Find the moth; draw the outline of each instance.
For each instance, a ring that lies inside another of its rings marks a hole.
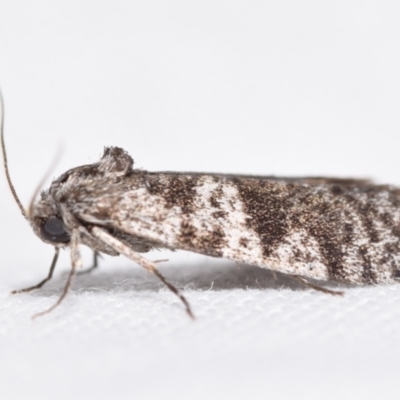
[[[99,162],[70,169],[52,182],[49,188],[41,192],[39,200],[36,193],[27,211],[22,205],[12,184],[9,172],[2,128],[1,135],[4,166],[9,186],[22,213],[40,239],[54,247],[55,254],[47,277],[37,285],[21,290],[26,291],[39,288],[52,277],[60,249],[70,247],[72,268],[62,294],[54,306],[40,314],[50,311],[63,300],[77,271],[82,265],[79,249],[80,245],[88,245],[96,254],[124,255],[157,276],[183,303],[188,314],[193,317],[189,303],[180,291],[162,276],[154,263],[141,255],[154,248],[179,249],[253,265],[291,275],[309,287],[333,294],[343,294],[313,284],[308,279],[361,285],[398,282],[400,275],[400,189],[389,185],[376,185],[367,180],[328,178],[288,178],[200,173],[152,172],[134,168],[133,160],[126,151],[118,147],[106,147]]]

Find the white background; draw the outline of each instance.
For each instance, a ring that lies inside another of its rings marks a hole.
[[[74,166],[98,160],[104,145],[118,145],[129,151],[138,167],[152,170],[203,171],[287,175],[324,175],[370,177],[382,182],[400,184],[399,166],[400,120],[400,2],[396,1],[74,1],[0,1],[0,81],[6,108],[5,132],[11,173],[18,192],[25,205],[61,143],[65,151],[54,175]],[[400,330],[400,287],[347,288],[344,300],[305,290],[281,277],[275,282],[267,272],[184,253],[151,253],[149,259],[170,258],[161,271],[185,291],[198,318],[194,323],[188,319],[178,301],[152,278],[124,258],[104,258],[100,269],[90,276],[78,277],[71,294],[54,313],[32,322],[29,316],[53,304],[61,290],[69,264],[68,253],[63,254],[54,281],[42,291],[11,297],[8,291],[35,283],[46,275],[53,251],[35,237],[17,209],[2,178],[0,217],[0,395],[2,399],[117,399],[356,398],[399,398]]]

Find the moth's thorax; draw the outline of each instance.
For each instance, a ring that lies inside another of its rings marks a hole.
[[[112,224],[113,214],[117,208],[124,207],[121,199],[126,192],[134,193],[144,187],[144,172],[133,170],[133,160],[126,152],[118,148],[106,148],[103,156],[99,162],[71,169],[53,181],[48,190],[42,192],[40,200],[34,205],[31,223],[35,232],[44,242],[59,246],[68,245],[66,236],[71,235],[73,230],[79,230],[81,243],[86,245],[97,251],[112,255],[118,255],[115,251],[91,235],[90,231],[93,226],[100,226],[111,231],[114,236],[122,240],[136,251],[143,252],[147,251],[152,247],[152,243],[119,230]],[[65,228],[65,235],[61,230]]]

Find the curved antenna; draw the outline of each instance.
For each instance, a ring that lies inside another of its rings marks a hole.
[[[8,184],[14,198],[21,212],[25,219],[29,219],[27,213],[20,200],[12,183],[9,171],[8,164],[7,156],[4,138],[4,107],[2,94],[0,89],[0,110],[1,114],[0,121],[0,126],[1,146],[3,157],[3,164]]]
[[[52,162],[44,175],[39,183],[36,187],[30,201],[27,215],[28,219],[32,219],[33,212],[34,202],[40,191],[49,177],[52,172],[55,168],[57,164],[62,153],[62,148],[63,147],[59,146],[56,154],[52,161]]]

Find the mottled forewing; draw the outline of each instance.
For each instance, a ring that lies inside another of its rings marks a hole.
[[[387,186],[376,186],[364,181],[342,180],[327,180],[322,183],[322,178],[272,179],[254,177],[165,173],[143,173],[134,184],[127,184],[125,191],[116,197],[109,219],[114,227],[136,237],[142,237],[157,246],[191,251],[216,257],[221,257],[283,272],[323,280],[334,280],[354,283],[389,282],[397,278],[397,269],[400,264],[399,226],[400,220],[400,194],[398,189]]]

